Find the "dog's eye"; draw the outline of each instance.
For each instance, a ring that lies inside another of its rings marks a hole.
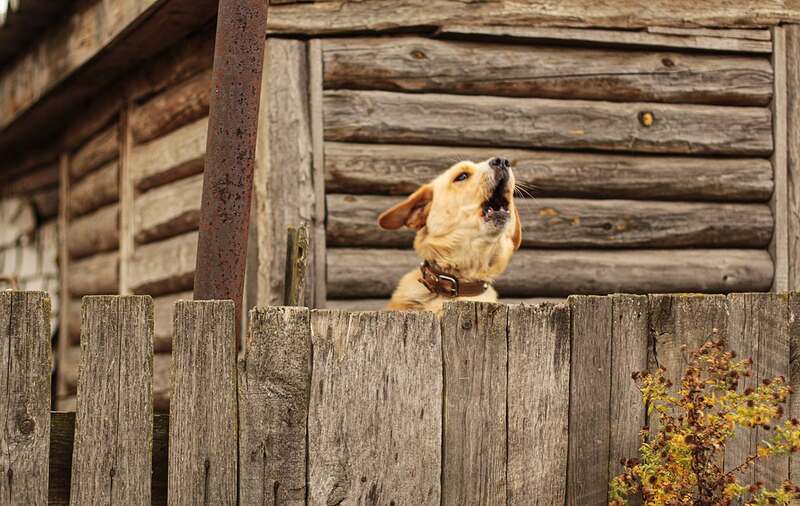
[[[454,182],[458,182],[466,180],[469,176],[470,174],[466,172],[461,172],[454,180]]]

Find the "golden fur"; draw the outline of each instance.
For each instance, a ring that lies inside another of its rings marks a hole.
[[[487,160],[479,163],[464,161],[453,166],[431,182],[421,187],[404,201],[381,214],[378,221],[382,228],[395,229],[405,226],[417,230],[414,247],[421,258],[433,263],[445,272],[463,281],[492,281],[505,271],[514,251],[519,248],[522,239],[519,215],[513,201],[514,183],[513,172],[508,168],[509,178],[502,196],[508,201],[507,211],[511,214],[504,223],[494,223],[484,217],[484,205],[495,190],[497,175]],[[403,310],[428,310],[440,314],[445,302],[455,300],[497,302],[497,292],[491,287],[479,296],[454,299],[431,293],[419,280],[421,276],[420,269],[416,269],[403,276],[391,298],[388,309]]]

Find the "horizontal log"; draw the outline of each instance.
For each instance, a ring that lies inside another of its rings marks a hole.
[[[37,191],[31,195],[31,199],[35,208],[38,220],[46,220],[54,217],[58,215],[59,194],[59,190],[57,186]]]
[[[599,29],[581,29],[546,27],[473,26],[465,25],[446,25],[439,30],[438,35],[443,37],[472,38],[479,37],[484,38],[533,42],[587,43],[596,46],[628,47],[658,49],[679,49],[742,53],[770,54],[772,50],[772,41],[765,41],[700,34],[677,34],[649,33],[641,31],[619,31]]]
[[[529,199],[517,198],[516,202],[523,226],[523,248],[639,248],[710,247],[767,248],[775,225],[768,204],[731,204],[633,201],[629,200]],[[416,232],[410,229],[384,230],[377,225],[377,217],[398,202],[400,198],[379,196],[328,194],[327,199],[327,244],[333,246],[366,247],[411,247]]]
[[[433,179],[459,160],[484,160],[500,154],[510,159],[517,182],[529,188],[535,197],[591,197],[636,199],[764,202],[770,199],[773,188],[773,171],[770,162],[764,159],[662,157],[533,151],[490,148],[459,148],[432,146],[405,146],[326,142],[325,147],[325,183],[327,192],[405,195],[410,194],[419,186]]]
[[[119,256],[117,251],[102,253],[70,263],[68,271],[68,285],[70,294],[77,297],[87,295],[105,295],[118,293],[119,279]]]
[[[52,163],[26,170],[24,174],[14,178],[8,181],[4,181],[0,175],[0,180],[7,189],[9,194],[24,194],[35,191],[58,186],[59,177],[58,167],[58,163]],[[10,171],[10,169],[2,168],[0,173]]]
[[[104,130],[100,132],[78,149],[77,149],[70,161],[70,174],[72,178],[77,179],[94,170],[104,164],[119,157],[119,125],[115,122]]]
[[[132,149],[129,162],[131,176],[137,189],[143,191],[185,177],[202,172],[204,166],[208,121],[206,117],[185,126],[151,142],[136,146]]]
[[[496,282],[495,286],[501,297],[563,297],[573,294],[652,293],[686,292],[723,293],[746,291],[769,291],[773,275],[773,263],[766,250],[697,250],[569,251],[557,250],[520,250],[514,255],[509,268]],[[419,265],[419,259],[413,250],[404,250],[329,248],[327,257],[328,293],[330,299],[388,298],[402,276]]]
[[[328,300],[326,303],[326,309],[348,311],[374,311],[385,310],[390,299],[354,299],[350,300],[344,299]],[[497,302],[507,304],[521,304],[532,305],[545,303],[556,304],[563,304],[567,303],[567,298],[546,298],[543,297],[539,298],[511,299],[509,298],[501,299]]]
[[[429,94],[410,94],[376,91],[337,90],[324,92],[324,135],[327,140],[395,143],[613,150],[617,151],[686,154],[767,155],[772,152],[772,123],[770,110],[765,108],[584,101]]]
[[[324,88],[366,89],[396,91],[431,92],[526,97],[737,105],[767,105],[772,95],[773,72],[769,60],[762,57],[728,56],[577,48],[445,41],[419,37],[323,39]]]
[[[173,236],[198,228],[203,182],[203,175],[200,174],[152,189],[144,193],[134,200],[134,232],[137,243],[142,244],[156,240]]]
[[[69,211],[72,218],[85,214],[100,207],[117,201],[119,195],[118,172],[118,163],[114,161],[80,179],[71,186],[69,196]]]
[[[772,41],[772,35],[770,30],[766,29],[706,28],[688,28],[665,26],[652,26],[647,28],[647,32],[652,33],[691,36],[705,36],[730,38],[765,41]]]
[[[165,295],[154,298],[154,351],[158,353],[171,351],[174,331],[174,311],[175,303],[180,300],[193,300],[193,293],[191,291]]]
[[[211,84],[211,68],[196,75],[167,89],[144,103],[133,108],[130,115],[130,130],[134,142],[141,143],[149,141],[162,136],[196,120],[208,115]]]
[[[130,286],[134,294],[142,294],[159,295],[178,292],[192,289],[196,262],[196,252],[198,233],[195,231],[165,240],[144,245],[136,248],[129,267]]]
[[[67,248],[72,259],[77,259],[97,253],[116,249],[119,244],[119,205],[114,203],[82,216],[73,220],[69,223],[69,232],[67,236]]]

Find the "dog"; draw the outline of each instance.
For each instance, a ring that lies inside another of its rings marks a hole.
[[[497,302],[497,293],[490,284],[505,271],[514,252],[521,246],[522,230],[519,214],[514,202],[515,179],[508,160],[499,156],[479,163],[464,161],[455,164],[431,182],[422,186],[405,200],[382,213],[377,220],[382,229],[398,229],[404,226],[416,230],[414,248],[423,261],[420,267],[403,276],[386,308],[392,310],[428,310],[440,315],[445,301],[462,300]]]

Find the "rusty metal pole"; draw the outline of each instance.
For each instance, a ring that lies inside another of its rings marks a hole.
[[[194,288],[194,300],[231,299],[235,302],[237,330],[241,319],[241,314],[253,176],[267,18],[267,0],[220,0],[218,13],[205,167]]]

